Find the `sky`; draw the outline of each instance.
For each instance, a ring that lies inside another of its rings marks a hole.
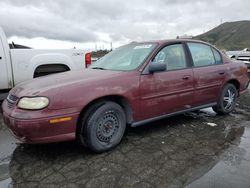
[[[4,30],[8,38],[9,42],[13,41],[18,44],[27,45],[34,48],[43,49],[64,49],[76,47],[76,48],[93,50],[98,49],[110,49],[112,42],[112,47],[114,48],[132,41],[139,41],[163,39],[175,38],[182,35],[197,35],[207,31],[215,27],[224,22],[243,20],[249,20],[250,16],[249,9],[250,5],[250,1],[242,0],[194,0],[190,1],[186,0],[127,0],[125,1],[111,0],[11,0],[0,0],[0,25]]]

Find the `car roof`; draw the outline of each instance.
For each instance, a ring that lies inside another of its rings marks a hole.
[[[163,40],[154,40],[144,41],[138,42],[134,41],[134,43],[142,44],[145,43],[155,43],[162,44],[171,43],[186,42],[197,42],[206,44],[210,45],[212,45],[208,43],[200,40],[194,39],[165,39]]]

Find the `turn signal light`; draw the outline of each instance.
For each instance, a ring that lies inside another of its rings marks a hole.
[[[54,119],[50,120],[50,123],[57,123],[62,122],[69,121],[73,118],[71,117],[64,117],[62,118]]]

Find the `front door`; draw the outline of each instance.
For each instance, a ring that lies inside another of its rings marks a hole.
[[[186,55],[183,44],[179,43],[177,44],[173,44],[166,46],[160,50],[158,54],[154,57],[151,63],[166,63],[167,67],[167,70],[162,72],[156,72],[151,74],[141,75],[140,82],[140,91],[141,99],[140,103],[141,111],[141,119],[146,119],[167,114],[181,110],[184,110],[191,107],[193,98],[194,88],[194,79],[193,72],[192,68],[188,66]]]

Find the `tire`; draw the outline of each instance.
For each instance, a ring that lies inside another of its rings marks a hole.
[[[220,96],[218,103],[216,106],[212,107],[215,112],[220,115],[224,115],[228,114],[234,110],[236,103],[238,92],[236,88],[233,84],[227,84],[223,89]]]
[[[95,152],[99,153],[107,151],[113,148],[119,144],[124,134],[126,127],[126,119],[124,111],[121,106],[116,103],[112,102],[104,102],[95,105],[90,108],[87,113],[87,117],[82,119],[79,138],[81,143],[85,145],[90,149]]]

